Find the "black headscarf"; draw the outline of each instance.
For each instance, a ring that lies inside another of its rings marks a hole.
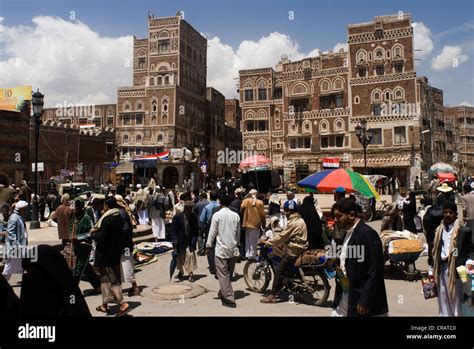
[[[322,233],[322,224],[319,215],[316,210],[314,204],[314,199],[310,196],[308,196],[303,199],[303,203],[299,209],[301,216],[305,222],[307,228],[308,238],[308,249],[324,249],[324,245]]]
[[[20,306],[19,299],[16,295],[13,289],[3,275],[0,275],[0,313],[5,319],[12,320],[17,320],[19,316],[19,310]]]
[[[91,315],[82,293],[74,279],[70,270],[63,256],[55,249],[51,246],[47,245],[39,245],[37,248],[37,259],[33,260],[25,257],[22,264],[25,271],[23,275],[20,299],[20,315],[24,318],[46,318],[69,317],[91,317]]]

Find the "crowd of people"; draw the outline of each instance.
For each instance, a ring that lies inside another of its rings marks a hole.
[[[235,178],[215,183],[211,190],[192,191],[188,180],[180,187],[166,189],[161,187],[152,179],[145,188],[137,183],[135,191],[127,190],[121,196],[114,185],[102,188],[102,196],[92,193],[75,197],[65,194],[58,199],[53,191],[46,203],[52,214],[47,218],[56,225],[62,244],[60,252],[68,269],[76,292],[81,279],[92,285],[91,294],[102,294],[102,302],[95,310],[109,314],[109,303],[118,304],[117,316],[124,315],[131,308],[124,299],[122,284],[130,283],[129,298],[141,294],[134,272],[133,244],[133,229],[140,225],[150,225],[156,241],[170,240],[173,246],[172,258],[177,262],[178,279],[193,282],[198,260],[196,255],[207,255],[208,271],[219,281],[219,297],[223,305],[232,308],[237,306],[232,285],[235,275],[235,265],[243,260],[257,258],[257,246],[262,244],[279,248],[282,252],[281,261],[275,269],[271,293],[262,299],[261,303],[278,303],[281,299],[285,272],[302,252],[309,250],[323,249],[332,244],[339,246],[338,264],[350,286],[344,288],[337,282],[332,316],[387,316],[389,312],[384,279],[384,254],[379,234],[361,219],[361,209],[353,195],[347,196],[343,187],[334,190],[335,200],[330,216],[336,221],[334,226],[329,225],[314,195],[310,192],[301,202],[292,191],[287,192],[286,200],[282,203],[278,194],[262,195],[254,187],[243,189]],[[453,188],[446,183],[438,183],[435,191],[423,196],[421,209],[417,211],[417,196],[424,193],[416,189],[408,193],[402,190],[383,218],[381,230],[424,232],[429,246],[429,263],[437,284],[440,315],[459,316],[462,289],[456,268],[474,258],[474,244],[472,240],[474,225],[474,183],[466,181],[463,186],[464,196],[457,198]],[[14,188],[15,195],[3,204],[0,228],[7,247],[29,244],[25,225],[31,201],[25,181],[20,193]],[[34,264],[6,257],[3,275],[6,280]],[[347,252],[354,246],[363,246],[363,256],[354,256]],[[463,220],[458,218],[457,205],[458,198],[463,207]]]

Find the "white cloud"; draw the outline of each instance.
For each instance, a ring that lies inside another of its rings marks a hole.
[[[65,100],[69,103],[115,103],[117,87],[130,85],[132,78],[132,64],[133,40],[131,36],[113,38],[107,37],[102,37],[80,21],[66,21],[57,17],[43,16],[37,16],[32,19],[33,25],[9,27],[2,24],[2,18],[0,18],[0,44],[3,48],[5,58],[0,61],[0,86],[5,87],[23,85],[31,85],[34,89],[39,88],[45,95],[45,106],[51,107]],[[130,67],[125,66],[128,58]]]
[[[458,105],[463,106],[474,107],[474,105],[471,103],[467,101],[464,101],[462,102]]]
[[[100,36],[85,24],[79,21],[68,21],[60,18],[47,16],[37,16],[32,19],[32,25],[24,26],[6,26],[0,17],[0,46],[3,50],[3,55],[0,59],[0,87],[29,85],[45,94],[45,107],[53,107],[57,104],[70,103],[115,103],[117,87],[132,85],[133,38],[129,36],[112,38]],[[287,54],[290,60],[294,61],[307,57],[318,55],[319,49],[312,49],[307,53],[303,52],[297,43],[287,35],[275,31],[255,41],[244,40],[235,49],[215,37],[208,40],[208,67],[207,86],[211,86],[222,92],[228,98],[237,97],[238,70],[264,67],[275,67],[282,54]],[[346,45],[342,43],[335,46],[335,50]],[[130,67],[126,67],[125,62],[128,58]]]
[[[435,70],[444,70],[448,68],[454,68],[464,62],[468,59],[468,55],[463,53],[461,48],[458,46],[444,46],[442,52],[432,60],[431,67]]]
[[[274,67],[278,62],[282,54],[287,54],[290,60],[294,61],[302,59],[306,57],[317,56],[318,49],[314,49],[307,53],[302,52],[297,43],[288,36],[279,32],[274,32],[261,38],[257,41],[243,40],[236,50],[221,41],[218,37],[214,37],[208,40],[208,68],[207,85],[215,88],[224,94],[225,98],[234,98],[238,97],[237,91],[238,75],[238,70],[268,67]]]
[[[349,48],[348,43],[337,43],[334,48],[333,51],[336,52],[340,52],[338,51],[342,48],[344,51],[348,51]]]
[[[420,59],[424,58],[430,54],[434,47],[434,43],[433,45],[431,30],[422,23],[420,22],[413,22],[412,26],[414,30],[414,49],[422,51],[415,51],[415,57]]]

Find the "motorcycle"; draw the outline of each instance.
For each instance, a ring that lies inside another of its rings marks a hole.
[[[329,296],[330,288],[328,277],[332,278],[335,274],[328,260],[324,258],[317,263],[303,264],[298,267],[294,265],[290,267],[290,270],[285,274],[283,284],[285,290],[300,297],[304,303],[319,306],[324,305]],[[259,293],[263,293],[268,287],[273,274],[281,258],[273,254],[273,249],[262,244],[258,244],[258,256],[257,260],[253,259],[248,260],[244,267],[244,280],[249,290]]]

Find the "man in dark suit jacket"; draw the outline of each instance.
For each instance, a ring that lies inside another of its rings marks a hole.
[[[189,276],[189,281],[193,281],[193,272],[197,267],[197,262],[195,252],[199,233],[198,220],[193,210],[195,204],[191,201],[186,201],[184,204],[184,211],[175,215],[172,220],[170,233],[173,246],[177,255],[177,266],[179,271],[178,278],[184,277],[185,268]],[[186,252],[189,248],[189,253]]]
[[[360,220],[357,216],[357,204],[348,198],[338,200],[335,206],[334,213],[337,224],[347,231],[342,247],[340,257],[340,266],[348,281],[348,288],[344,291],[338,282],[336,289],[336,293],[333,305],[334,311],[332,316],[347,316],[351,317],[388,315],[388,305],[383,275],[384,263],[382,244],[377,232]]]
[[[124,303],[121,284],[121,258],[123,247],[123,220],[120,214],[115,197],[111,196],[104,201],[104,214],[99,220],[95,226],[95,232],[93,229],[93,239],[97,242],[95,253],[94,266],[99,268],[102,297],[102,304],[95,309],[101,312],[108,313],[108,303],[114,302],[120,306],[117,316],[123,315],[128,311],[129,307],[128,303]]]

